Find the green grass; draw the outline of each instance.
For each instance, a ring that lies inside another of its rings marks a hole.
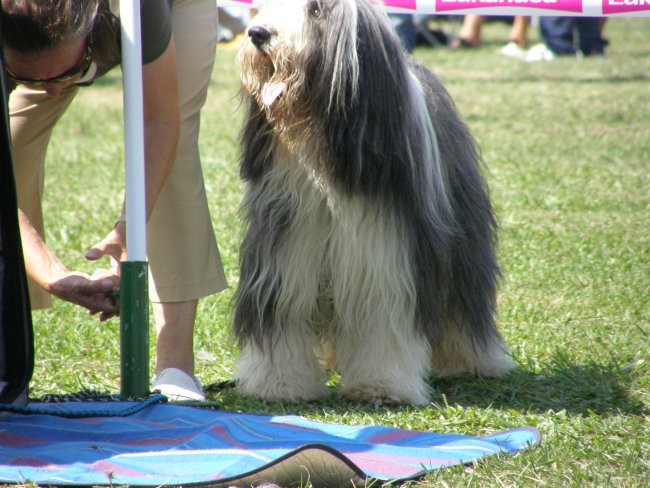
[[[495,54],[508,33],[505,24],[487,24],[482,49],[458,52],[420,47],[415,54],[443,79],[480,144],[489,170],[488,179],[501,227],[499,255],[504,276],[499,299],[499,324],[520,368],[498,381],[469,378],[432,382],[434,393],[429,407],[380,408],[357,405],[335,398],[300,405],[253,402],[230,390],[210,395],[228,410],[251,412],[290,412],[332,422],[381,424],[418,430],[483,434],[524,425],[537,427],[543,434],[542,446],[515,456],[489,459],[470,468],[441,471],[412,486],[598,486],[637,487],[650,486],[650,124],[650,53],[648,20],[611,19],[605,31],[611,42],[606,59],[562,59],[546,64],[524,64]],[[56,129],[47,166],[46,220],[48,242],[70,267],[92,272],[93,266],[82,259],[83,253],[103,236],[119,213],[123,181],[121,135],[120,74],[115,72],[82,93]],[[220,49],[203,123],[202,140],[204,167],[214,224],[231,289],[201,302],[196,334],[198,376],[206,384],[231,378],[235,351],[229,340],[230,303],[238,275],[237,252],[241,232],[237,209],[242,194],[237,165],[237,139],[241,116],[236,95],[238,84],[233,50]],[[119,391],[119,329],[117,320],[102,324],[71,305],[56,300],[52,310],[33,313],[36,336],[36,367],[32,383],[32,396],[90,388]]]

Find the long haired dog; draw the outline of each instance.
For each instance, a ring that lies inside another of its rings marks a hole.
[[[243,393],[266,399],[308,400],[327,394],[326,375],[318,359],[324,349],[341,376],[343,396],[353,400],[375,403],[427,403],[429,399],[428,377],[467,374],[499,376],[512,367],[494,320],[498,268],[495,258],[495,220],[479,166],[478,150],[445,89],[431,72],[406,55],[382,10],[365,0],[270,0],[252,21],[239,56],[247,115],[242,133],[243,150],[241,174],[247,185],[243,206],[248,228],[240,252],[241,272],[234,313],[234,331],[240,347],[236,377]]]

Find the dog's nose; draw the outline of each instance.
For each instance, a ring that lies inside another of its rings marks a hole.
[[[269,40],[273,33],[271,29],[265,26],[259,25],[249,27],[248,31],[248,35],[251,39],[251,41],[255,46],[260,47]]]

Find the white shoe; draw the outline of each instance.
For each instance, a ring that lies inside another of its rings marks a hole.
[[[556,57],[554,52],[548,48],[545,44],[541,43],[534,46],[529,49],[524,58],[525,62],[553,61]]]
[[[511,57],[519,59],[524,59],[526,55],[526,51],[520,47],[515,41],[510,41],[499,50],[499,54],[504,56]]]
[[[181,401],[192,400],[205,401],[205,395],[201,383],[195,378],[176,368],[167,368],[159,374],[154,376],[152,380],[152,391],[158,391],[173,401]]]

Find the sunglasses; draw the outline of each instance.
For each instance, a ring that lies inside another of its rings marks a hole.
[[[5,65],[7,76],[11,81],[17,84],[37,87],[49,84],[63,83],[75,79],[81,78],[86,74],[92,63],[92,50],[90,38],[86,38],[86,46],[84,50],[84,56],[81,62],[74,67],[59,75],[51,78],[38,80],[26,78],[17,77],[12,74],[8,66]]]

